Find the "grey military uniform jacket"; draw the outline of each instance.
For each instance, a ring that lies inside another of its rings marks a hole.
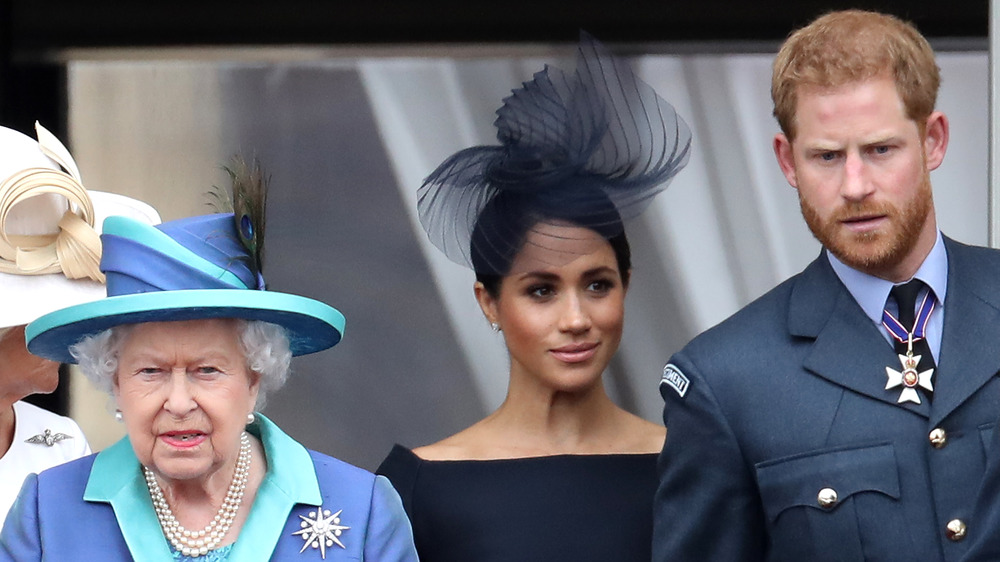
[[[661,388],[668,434],[659,466],[661,480],[655,502],[654,561],[957,561],[977,529],[971,513],[985,468],[989,438],[1000,409],[1000,252],[960,244],[945,238],[949,267],[943,334],[932,402],[898,404],[899,389],[886,390],[886,366],[900,366],[892,347],[844,287],[823,254],[803,271],[693,341],[670,359]]]

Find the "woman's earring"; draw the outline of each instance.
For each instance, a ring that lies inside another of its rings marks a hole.
[[[492,322],[490,323],[491,329],[495,332],[499,332],[502,330],[501,329],[500,325],[496,322]]]
[[[120,423],[123,421],[123,415],[121,410],[117,408],[114,414],[115,420]]]
[[[253,423],[255,420],[255,416],[252,412],[247,415],[247,423],[248,425]]]

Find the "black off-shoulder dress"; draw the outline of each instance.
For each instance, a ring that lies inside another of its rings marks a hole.
[[[389,479],[399,493],[412,524],[418,554],[422,562],[558,561],[647,562],[651,559],[652,505],[657,482],[656,454],[572,455],[478,461],[426,461],[397,444],[376,471]]]

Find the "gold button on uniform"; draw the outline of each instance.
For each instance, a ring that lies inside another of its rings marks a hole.
[[[930,432],[929,436],[929,440],[932,446],[938,449],[942,448],[946,445],[947,441],[947,435],[945,431],[941,428],[936,428]]]
[[[961,519],[953,519],[946,524],[946,536],[952,541],[960,541],[965,538],[967,530],[966,524]]]
[[[833,488],[824,488],[819,491],[817,498],[817,502],[819,506],[825,509],[829,509],[835,506],[838,501],[838,494]]]

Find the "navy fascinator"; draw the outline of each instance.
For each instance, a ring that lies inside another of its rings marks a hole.
[[[637,217],[688,161],[692,133],[678,113],[647,84],[636,77],[627,63],[611,55],[604,46],[587,33],[581,33],[575,72],[569,73],[548,65],[504,99],[494,123],[500,146],[474,146],[453,154],[428,176],[418,192],[419,219],[431,242],[454,261],[483,273],[505,275],[511,258],[523,245],[527,230],[541,222],[570,223],[594,230],[609,238],[623,232],[623,221]]]

